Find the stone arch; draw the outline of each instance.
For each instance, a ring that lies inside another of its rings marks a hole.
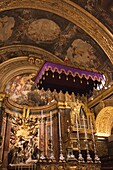
[[[103,108],[99,113],[96,119],[96,135],[99,136],[103,136],[107,137],[111,135],[111,133],[113,122],[113,107],[112,106],[108,106],[108,107]]]
[[[9,0],[10,1],[5,0],[2,2],[0,2],[0,11],[2,11],[20,8],[31,8],[45,10],[45,11],[52,12],[72,22],[78,26],[82,29],[95,40],[98,44],[103,50],[109,58],[113,64],[113,57],[112,59],[113,49],[113,36],[111,32],[97,19],[92,15],[76,4],[70,1],[66,0],[54,0],[54,3],[53,0],[36,0],[21,0],[21,4],[18,0],[13,1]]]

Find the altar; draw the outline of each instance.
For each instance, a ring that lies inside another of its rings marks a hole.
[[[96,143],[94,133],[95,133],[94,124],[94,116],[84,103],[80,99],[76,99],[73,101],[61,101],[57,102],[57,101],[52,102],[47,105],[41,107],[35,107],[35,111],[33,108],[22,108],[22,114],[18,114],[12,113],[10,109],[6,109],[11,123],[10,134],[10,148],[8,152],[8,170],[47,170],[59,170],[63,169],[68,170],[77,170],[81,169],[85,170],[89,169],[99,170],[101,163],[96,151]],[[13,108],[13,102],[7,98],[4,104]],[[59,95],[61,99],[69,99],[72,97],[67,98],[63,93]],[[4,125],[6,123],[4,118]]]
[[[22,86],[23,91],[17,93],[17,89],[15,89],[14,95],[12,91],[10,98],[8,95],[4,99],[4,107],[2,127],[2,135],[3,137],[1,151],[3,157],[3,161],[2,166],[11,170],[70,170],[99,170],[101,162],[98,156],[96,148],[95,127],[95,120],[94,113],[88,108],[87,103],[87,97],[86,93],[90,93],[92,89],[100,83],[100,78],[101,80],[103,75],[86,71],[65,66],[62,66],[64,70],[62,71],[61,65],[50,63],[45,63],[40,72],[35,79],[34,84],[32,84],[32,90],[28,93],[28,86],[30,81],[26,82],[26,84]],[[15,86],[15,82],[23,81],[23,78],[27,80],[31,76],[27,76],[27,78],[23,77],[17,77],[15,81],[10,83],[9,87]],[[54,75],[58,81],[58,86],[56,85],[53,91],[54,79]],[[58,90],[62,88],[62,83],[65,75],[65,86],[63,86],[63,90]],[[50,88],[46,89],[49,84]],[[51,80],[51,84],[49,83],[49,79]],[[57,66],[57,71],[54,70]],[[70,84],[67,83],[68,79]],[[79,87],[78,93],[76,92]],[[19,102],[25,102],[23,104]],[[75,80],[76,82],[74,87]],[[76,72],[78,73],[76,76]]]

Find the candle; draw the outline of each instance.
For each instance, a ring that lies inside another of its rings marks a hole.
[[[94,147],[94,152],[95,156],[94,159],[95,163],[101,163],[100,159],[97,154],[96,148],[96,144],[94,136],[93,126],[92,117],[90,117],[90,122],[92,134],[92,138]]]
[[[43,123],[43,110],[41,110],[41,120]]]
[[[84,159],[81,152],[80,145],[80,140],[78,126],[78,118],[76,113],[76,122],[77,132],[78,146],[78,153],[79,151],[78,160],[80,162],[84,162]]]
[[[50,129],[51,140],[52,142],[52,112],[50,112],[50,126],[51,124]]]
[[[59,137],[61,141],[61,127],[60,116],[60,112],[58,112],[58,116],[59,124]]]
[[[52,129],[52,112],[50,112],[50,131],[51,143],[51,151],[50,160],[53,160],[51,161],[55,160],[53,149],[53,139],[52,132],[53,134]]]
[[[47,148],[48,142],[48,137],[47,124],[47,120],[46,118],[45,127],[45,152],[47,156],[48,154],[48,146]]]
[[[87,134],[86,129],[85,116],[83,114],[83,118],[84,128],[85,136],[86,142],[85,140],[86,144],[87,156],[87,163],[92,163],[92,158],[90,156],[88,146]]]
[[[30,109],[28,107],[26,117],[27,119],[29,117]]]
[[[43,110],[41,110],[41,144],[40,142],[42,152],[40,158],[42,160],[44,160],[45,159],[44,154],[44,128],[43,115]]]
[[[39,149],[39,144],[40,132],[40,128],[39,130],[40,126],[39,117],[37,120],[37,125],[36,125],[38,133],[37,140],[37,146]]]
[[[77,114],[76,115],[76,121],[77,133],[77,138],[79,142],[79,136],[78,125]]]
[[[61,132],[61,121],[60,112],[58,112],[58,116],[59,128],[59,136],[60,150],[60,154],[59,161],[65,161],[65,159],[62,152],[63,150],[62,149],[62,145]]]
[[[90,115],[90,121],[91,129],[93,140],[94,142],[94,137],[93,130],[92,117]]]
[[[43,110],[41,110],[41,134],[43,134]]]
[[[84,126],[85,138],[87,141],[87,134],[86,129],[85,116],[83,114],[83,122]]]

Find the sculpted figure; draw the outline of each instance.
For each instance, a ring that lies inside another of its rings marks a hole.
[[[78,116],[80,112],[80,109],[83,104],[77,100],[76,102],[70,104],[71,108],[70,114],[71,122],[72,126],[74,126],[75,122],[75,117],[76,113]]]

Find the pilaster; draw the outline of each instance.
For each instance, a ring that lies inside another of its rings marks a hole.
[[[3,149],[2,156],[3,154],[2,158],[3,162],[2,160],[2,170],[7,170],[8,162],[8,158],[9,146],[10,138],[11,124],[11,116],[7,113],[5,113],[6,117],[5,115],[6,119],[5,117],[6,121],[5,125],[4,129],[5,128],[4,132],[5,132],[3,141],[4,141],[3,145]]]
[[[1,133],[2,131],[3,115],[3,109],[4,111],[3,107],[3,103],[5,96],[5,94],[1,93],[0,96],[0,169],[2,165],[2,151],[3,147],[2,149],[3,143],[3,137]]]

